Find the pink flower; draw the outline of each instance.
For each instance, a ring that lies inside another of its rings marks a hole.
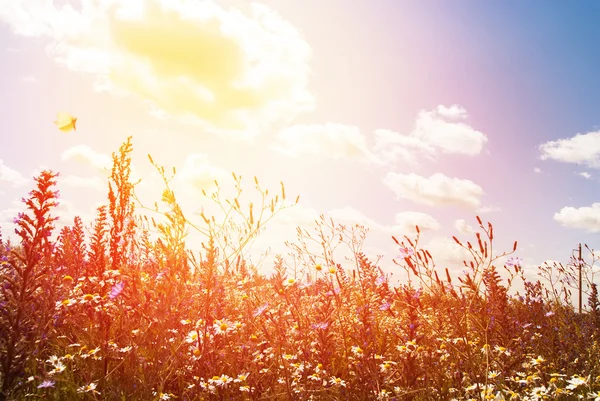
[[[401,248],[400,246],[400,254],[397,256],[400,258],[406,258],[411,256],[414,255],[414,250],[411,248],[406,247],[402,246]]]

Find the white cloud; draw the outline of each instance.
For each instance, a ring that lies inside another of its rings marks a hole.
[[[590,179],[592,178],[591,174],[590,174],[587,172],[578,172],[580,173],[576,173],[580,176],[586,179]]]
[[[390,130],[380,129],[374,131],[375,144],[372,151],[383,161],[389,163],[394,163],[401,162],[412,166],[416,165],[419,156],[427,158],[432,161],[435,160],[436,152],[435,144],[431,144],[413,135],[403,135]]]
[[[306,156],[323,156],[330,157],[334,159],[347,159],[366,162],[377,162],[376,158],[368,149],[365,136],[361,134],[359,128],[342,124],[328,123],[323,125],[318,124],[300,125],[294,125],[279,132],[276,137],[276,141],[271,147],[272,149],[293,157]]]
[[[0,209],[0,231],[2,234],[3,240],[11,239],[11,241],[15,240],[17,236],[14,231],[16,227],[14,223],[14,219],[17,218],[18,214],[26,211],[26,208],[24,204],[18,204],[14,201],[14,205],[15,206],[3,209]]]
[[[532,170],[536,173],[541,173],[542,171],[540,168],[536,167]]]
[[[470,225],[463,219],[457,219],[454,224],[455,229],[462,234],[471,234],[475,232],[474,228]]]
[[[96,176],[92,177],[83,177],[72,175],[66,176],[59,176],[57,180],[58,185],[66,185],[77,188],[88,189],[93,189],[101,192],[108,190],[108,184],[106,180],[102,180],[101,178]]]
[[[416,155],[421,155],[433,160],[439,151],[450,154],[463,154],[473,156],[479,154],[488,140],[484,134],[461,122],[453,121],[466,118],[466,110],[458,105],[447,106],[439,105],[435,110],[429,111],[422,110],[418,114],[413,131],[408,136],[388,130],[375,130],[375,141],[374,152],[380,155],[384,161],[391,162],[401,161],[410,163],[414,163]]]
[[[418,226],[421,232],[429,230],[435,231],[440,229],[440,224],[436,219],[426,213],[411,211],[407,211],[405,212],[400,212],[396,214],[394,219],[397,228],[398,226],[403,233],[409,232],[412,233],[416,233],[416,230],[415,226]]]
[[[312,51],[297,29],[269,7],[256,3],[246,4],[244,10],[223,7],[213,1],[155,0],[142,1],[124,0],[83,1],[79,10],[67,4],[60,7],[46,0],[11,0],[7,5],[0,7],[0,18],[12,26],[15,33],[25,36],[46,36],[54,40],[48,48],[49,55],[70,70],[92,74],[96,79],[96,88],[120,94],[131,94],[154,104],[155,108],[185,121],[198,123],[209,130],[244,133],[246,137],[254,135],[276,123],[288,123],[300,113],[314,109],[315,98],[308,90],[309,61]]]
[[[589,207],[580,207],[582,208],[566,207],[562,208],[559,212],[554,214],[554,220],[558,222],[563,226],[572,228],[583,229],[589,232],[600,232],[600,203],[594,203]]]
[[[420,139],[426,143],[434,145],[444,153],[449,153],[464,154],[472,156],[480,153],[488,138],[482,133],[463,123],[459,122],[450,122],[442,119],[450,114],[453,118],[465,116],[466,111],[455,105],[448,109],[443,109],[442,114],[438,111],[421,111],[417,118],[415,130],[410,134]]]
[[[356,225],[356,224],[364,226],[370,229],[377,228],[381,226],[373,220],[369,218],[362,212],[354,208],[350,207],[345,207],[343,208],[338,208],[331,210],[325,214],[327,219],[331,218],[337,223],[342,224],[346,223],[347,224]]]
[[[452,239],[448,237],[435,237],[426,244],[422,246],[422,248],[428,250],[432,256],[439,271],[441,272],[444,268],[448,268],[450,271],[461,272],[464,268],[463,260],[468,262],[471,260],[471,256],[468,251],[461,247]]]
[[[586,165],[591,168],[600,168],[600,131],[583,134],[578,134],[571,138],[546,142],[539,146],[542,161],[549,159],[567,163],[580,163]]]
[[[437,114],[443,117],[451,119],[466,119],[467,115],[466,109],[456,104],[454,104],[449,107],[443,105],[439,105],[436,109]]]
[[[61,155],[61,161],[75,161],[82,164],[90,166],[101,172],[106,176],[110,176],[112,165],[112,158],[108,155],[97,152],[88,146],[84,145],[77,145],[64,151]]]
[[[280,212],[274,219],[273,224],[280,224],[294,229],[299,226],[304,227],[311,225],[319,218],[319,213],[314,209],[306,206],[301,203],[297,204]]]
[[[501,208],[497,206],[482,206],[484,207],[477,208],[476,211],[478,213],[483,214],[501,211]]]
[[[374,144],[371,148],[367,145],[367,140],[358,127],[334,123],[297,125],[285,129],[279,132],[271,148],[289,156],[325,156],[337,159],[347,159],[382,165],[401,162],[410,165],[415,165],[419,157],[424,157],[432,161],[436,159],[438,152],[474,155],[479,154],[487,141],[487,137],[464,123],[446,120],[466,119],[466,110],[457,104],[449,107],[441,105],[432,111],[421,111],[417,118],[414,129],[408,136],[388,129],[378,129],[373,132]]]
[[[7,183],[14,186],[22,186],[26,185],[29,181],[22,174],[16,170],[12,169],[5,165],[0,158],[0,183]]]
[[[219,181],[230,175],[224,170],[211,165],[206,154],[191,154],[186,159],[183,167],[177,173],[176,178],[178,182],[184,186],[190,186],[198,190],[204,189],[207,194],[211,194],[216,187],[214,182],[215,180]]]
[[[358,127],[334,123],[301,125],[292,126],[279,132],[271,148],[290,156],[326,156],[336,159],[351,159],[380,165],[400,162],[415,166],[419,157],[424,157],[432,161],[436,159],[438,152],[474,155],[479,154],[488,138],[480,132],[461,122],[447,121],[466,118],[466,110],[457,104],[449,107],[441,105],[432,111],[421,111],[418,115],[414,129],[408,136],[388,129],[378,129],[373,132],[374,144],[371,148],[367,145],[366,137],[361,133]]]
[[[480,202],[480,197],[484,194],[481,187],[469,180],[448,177],[441,173],[436,173],[427,178],[413,173],[409,174],[401,174],[390,172],[382,179],[383,183],[397,195],[397,197],[432,206],[455,205],[465,206],[474,208],[479,206]]]

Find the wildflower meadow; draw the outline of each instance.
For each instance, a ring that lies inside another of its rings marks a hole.
[[[453,238],[473,256],[457,269],[439,268],[428,250],[419,247],[419,228],[415,237],[391,236],[398,249],[394,267],[408,275],[408,281],[395,284],[361,247],[368,231],[362,226],[347,227],[322,217],[313,231],[298,227],[297,241],[289,244],[294,262],[278,254],[267,275],[245,259],[244,252],[274,215],[286,212],[284,183],[274,197],[254,181],[263,201],[258,206],[241,202],[240,196],[222,200],[218,192],[204,195],[225,211],[225,221],[201,214],[203,225],[191,223],[169,184],[172,176],[149,156],[165,184],[161,201],[149,208],[136,197],[135,184],[130,178],[132,145],[130,138],[114,154],[106,204],[98,208],[95,220],[89,228],[77,217],[57,234],[55,227],[59,197],[56,172],[45,170],[35,177],[35,186],[23,201],[27,210],[15,217],[17,241],[0,239],[0,400],[512,400],[600,400],[600,304],[592,276],[595,251],[588,249],[592,262],[584,265],[587,303],[581,313],[572,300],[578,288],[574,266],[540,266],[540,279],[534,283],[525,279],[516,241],[512,249],[495,250],[493,225],[474,216],[479,228],[472,238]],[[188,230],[199,230],[205,237],[201,252],[191,252],[186,241]],[[353,251],[350,265],[334,258],[333,248],[338,241]],[[306,243],[321,243],[322,254],[309,253]],[[242,178],[232,174],[234,186],[239,187]],[[153,212],[156,218],[140,214],[141,209]]]

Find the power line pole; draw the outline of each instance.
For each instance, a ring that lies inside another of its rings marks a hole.
[[[578,276],[579,286],[579,312],[581,315],[582,311],[582,254],[582,250],[581,243],[579,243],[578,250],[578,270],[579,278]]]

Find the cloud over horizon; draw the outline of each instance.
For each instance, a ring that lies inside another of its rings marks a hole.
[[[314,124],[294,125],[280,131],[276,136],[276,141],[272,144],[271,149],[291,157],[308,156],[327,157],[337,160],[343,159],[369,163],[370,162],[378,163],[375,155],[368,149],[366,137],[360,131],[358,127],[334,123]]]
[[[383,183],[396,194],[397,199],[407,199],[416,203],[425,204],[431,206],[445,206],[454,205],[475,208],[479,206],[481,202],[480,199],[484,193],[482,188],[470,180],[449,177],[441,173],[436,173],[427,178],[414,173],[406,174],[401,174],[390,172],[383,179]]]
[[[430,161],[435,161],[439,153],[473,156],[480,153],[488,140],[484,134],[457,120],[466,118],[466,111],[462,106],[454,105],[448,107],[440,105],[432,111],[420,111],[416,117],[414,130],[407,135],[388,129],[376,129],[372,132],[373,146],[368,145],[367,136],[360,131],[359,127],[330,122],[322,124],[299,124],[288,127],[278,132],[271,149],[292,157],[297,157],[301,155],[327,157],[337,160],[343,159],[383,166],[396,164],[402,162],[414,167],[422,157]]]

